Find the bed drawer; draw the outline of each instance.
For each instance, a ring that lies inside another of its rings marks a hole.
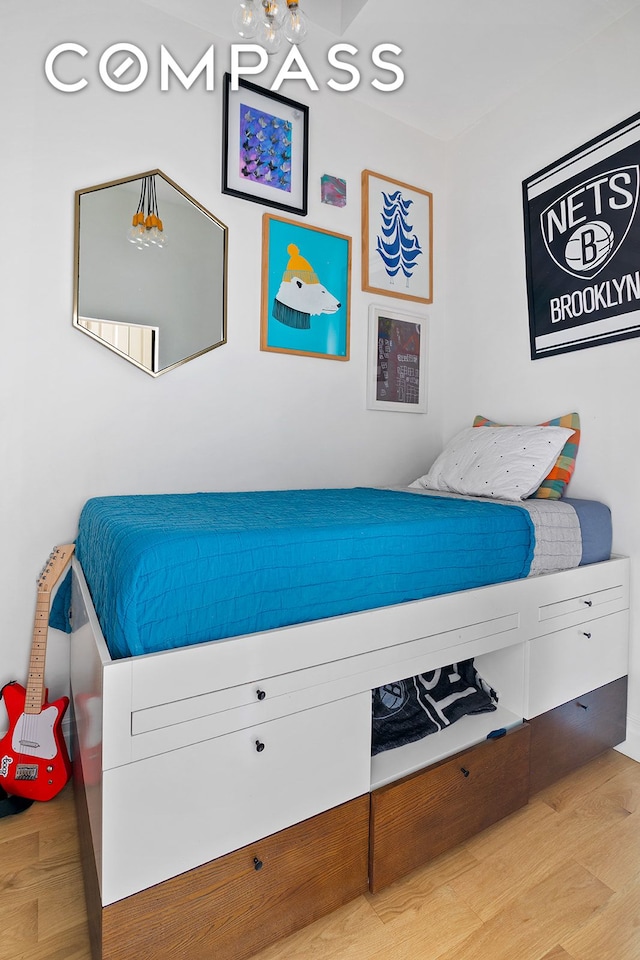
[[[183,956],[193,960],[242,960],[276,940],[300,928],[367,891],[367,855],[369,794],[354,800],[105,909],[102,918],[102,955],[109,960],[174,960]]]
[[[575,613],[584,614],[585,619],[597,613],[599,609],[604,609],[605,613],[610,605],[619,603],[625,599],[625,587],[620,584],[605,589],[592,591],[581,595],[544,605],[539,608],[539,617],[541,621],[551,620]]]
[[[103,904],[109,903],[216,858],[369,791],[370,696],[367,692],[224,736],[110,770],[104,773],[103,834]]]
[[[531,793],[537,792],[625,739],[626,732],[627,678],[623,677],[591,691],[531,720],[530,777]]]
[[[531,638],[582,623],[594,617],[601,617],[629,608],[629,558],[615,557],[608,561],[590,564],[555,574],[551,574],[531,579],[531,596],[537,598],[532,612],[536,615],[529,625],[532,630]]]
[[[525,724],[514,729],[501,739],[487,741],[396,783],[383,787],[372,793],[370,840],[370,890],[376,892],[429,860],[434,858],[527,803],[529,791],[529,727]]]
[[[628,647],[629,613],[626,610],[606,616],[593,618],[583,623],[534,639],[528,646],[528,708],[524,711],[527,718],[535,717],[579,695],[625,675],[628,669]]]

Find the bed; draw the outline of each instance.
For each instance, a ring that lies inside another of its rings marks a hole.
[[[592,501],[532,499],[513,501],[429,488],[417,482],[409,488],[282,491],[98,498],[87,503],[80,520],[71,584],[72,686],[76,728],[75,769],[94,955],[108,960],[185,955],[237,960],[369,889],[376,890],[466,835],[510,812],[527,801],[531,786],[561,772],[561,758],[550,775],[548,757],[561,738],[543,725],[575,697],[594,696],[583,757],[623,739],[628,645],[628,561],[610,557],[611,527],[608,507]],[[421,677],[454,664],[470,664],[499,700],[491,709],[462,717],[442,731],[372,757],[372,692],[405,678]],[[461,771],[465,794],[451,793]],[[425,786],[424,777],[438,777],[436,790]]]

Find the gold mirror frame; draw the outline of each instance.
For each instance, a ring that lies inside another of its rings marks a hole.
[[[82,189],[75,192],[75,257],[73,311],[73,326],[155,378],[227,342],[227,273],[228,227],[158,169]],[[145,207],[137,233],[145,236],[136,237],[134,221],[141,205]],[[144,224],[144,215],[148,209],[162,219]],[[147,242],[150,235],[161,242]],[[155,206],[149,204],[149,194],[154,198]]]

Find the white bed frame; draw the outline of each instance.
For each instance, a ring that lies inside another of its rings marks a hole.
[[[110,658],[79,562],[73,560],[72,689],[76,729],[76,777],[88,825],[86,848],[96,957],[144,957],[139,939],[117,950],[107,945],[98,916],[124,901],[132,906],[141,891],[162,891],[164,883],[258,842],[415,773],[482,742],[491,730],[517,728],[627,674],[628,650],[629,564],[623,557],[577,569],[161,653],[114,661]],[[498,712],[464,719],[443,732],[412,745],[370,758],[371,689],[472,656],[480,673],[500,694]],[[246,956],[256,948],[250,944],[214,956]],[[184,955],[200,957],[196,940]]]

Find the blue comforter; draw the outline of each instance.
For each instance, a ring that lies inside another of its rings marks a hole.
[[[531,562],[535,537],[529,514],[521,508],[494,503],[427,497],[397,491],[359,488],[341,489],[105,497],[89,500],[81,513],[76,548],[111,655],[120,658],[229,637],[525,577]]]

